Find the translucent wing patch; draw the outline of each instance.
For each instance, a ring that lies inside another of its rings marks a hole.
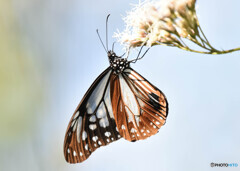
[[[168,105],[167,100],[165,96],[159,89],[154,86],[134,70],[130,68],[129,69],[125,69],[123,73],[118,75],[119,76],[112,75],[110,79],[111,85],[111,96],[113,112],[120,135],[126,139],[130,141],[134,141],[144,139],[153,135],[157,133],[159,128],[164,125],[168,112]]]
[[[91,154],[94,151],[98,148],[106,145],[121,138],[120,134],[118,132],[115,121],[111,104],[110,95],[110,83],[109,81],[112,74],[112,69],[108,68],[97,78],[87,92],[74,113],[68,126],[67,131],[65,136],[64,147],[64,153],[66,161],[70,163],[78,163],[83,161],[87,159]]]

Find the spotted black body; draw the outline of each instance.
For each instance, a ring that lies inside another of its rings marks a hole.
[[[125,69],[129,67],[130,62],[129,61],[128,62],[126,58],[122,58],[116,55],[115,52],[111,51],[108,51],[108,56],[111,69],[113,70],[115,74],[119,74],[123,72]]]

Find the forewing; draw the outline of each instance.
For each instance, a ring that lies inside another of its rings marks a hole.
[[[159,128],[164,125],[168,112],[168,105],[167,100],[164,94],[157,88],[135,71],[130,68],[129,69],[125,69],[123,73],[118,75],[119,76],[112,75],[110,80],[111,84],[111,97],[113,112],[115,116],[116,122],[120,135],[126,139],[130,141],[134,141],[144,139],[153,135],[157,133]]]
[[[98,148],[106,145],[121,138],[121,137],[117,131],[110,98],[110,78],[112,74],[112,69],[108,68],[97,78],[87,92],[74,113],[69,123],[65,137],[64,146],[64,153],[66,161],[70,163],[78,163],[83,161],[87,159],[91,154],[94,151]]]

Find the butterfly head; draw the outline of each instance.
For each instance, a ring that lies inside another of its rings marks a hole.
[[[123,72],[125,69],[129,67],[129,63],[131,63],[125,58],[120,57],[116,55],[114,51],[109,50],[108,53],[108,55],[110,66],[114,72],[115,74],[119,74]]]

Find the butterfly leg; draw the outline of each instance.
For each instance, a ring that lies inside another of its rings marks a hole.
[[[140,58],[141,51],[142,53],[143,46],[141,46],[141,47],[138,54],[137,58],[130,61],[130,63],[137,63],[135,62],[143,58],[147,52],[148,52],[150,48],[147,49],[141,57]]]

